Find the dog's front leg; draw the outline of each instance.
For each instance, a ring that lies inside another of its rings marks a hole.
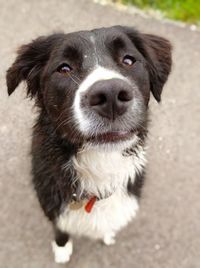
[[[52,249],[54,254],[54,258],[56,263],[65,263],[69,261],[73,251],[73,244],[72,239],[71,239],[69,234],[65,232],[60,231],[57,227],[55,230],[55,239],[56,240],[52,241]]]
[[[112,231],[111,233],[107,233],[104,237],[103,239],[103,243],[108,246],[114,245],[116,241],[115,239],[115,235]]]

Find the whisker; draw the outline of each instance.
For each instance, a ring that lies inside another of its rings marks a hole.
[[[80,85],[74,78],[71,74],[68,74],[70,78],[71,78],[73,82],[77,84],[79,87]]]
[[[77,79],[77,80],[81,82],[81,79],[77,76],[75,74],[71,74],[72,77]]]

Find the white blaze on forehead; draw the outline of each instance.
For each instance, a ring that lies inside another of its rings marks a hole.
[[[95,38],[92,34],[92,36],[90,36],[90,40],[94,45],[95,43]]]
[[[83,92],[90,88],[95,82],[103,80],[107,80],[111,79],[116,78],[124,80],[127,80],[124,76],[119,73],[118,73],[115,71],[110,70],[102,67],[98,67],[90,73],[80,85],[78,89],[78,92]]]

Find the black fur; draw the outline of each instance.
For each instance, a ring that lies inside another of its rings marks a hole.
[[[142,188],[144,184],[145,178],[145,173],[144,169],[141,173],[137,173],[135,179],[134,183],[130,182],[132,181],[130,180],[129,179],[128,186],[127,188],[129,193],[135,196],[139,199],[141,196],[142,192]]]
[[[129,27],[122,27],[122,30],[128,35],[142,55],[145,57],[147,66],[149,72],[150,84],[150,88],[153,95],[158,102],[161,100],[161,95],[163,87],[166,81],[171,70],[172,59],[169,53],[171,49],[171,45],[169,41],[162,37],[149,34],[144,34],[142,35],[136,31]]]
[[[61,138],[56,132],[44,111],[40,116],[38,121],[34,127],[32,149],[32,165],[33,183],[39,199],[41,205],[46,215],[50,220],[54,220],[59,214],[61,212],[62,206],[66,205],[72,198],[72,193],[76,191],[77,186],[73,184],[73,180],[75,173],[72,165],[69,169],[64,170],[63,167],[65,165],[70,161],[72,156],[77,153],[77,146],[72,144],[68,141]]]
[[[68,241],[70,237],[68,233],[63,232],[56,228],[55,231],[55,240],[58,246],[62,247],[65,246],[65,245]]]

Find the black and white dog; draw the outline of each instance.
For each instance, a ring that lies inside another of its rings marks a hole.
[[[163,86],[166,81],[171,69],[171,45],[166,39],[152,35],[140,33],[133,28],[118,26],[104,28],[67,34],[55,34],[45,37],[41,37],[20,48],[16,60],[7,73],[7,83],[9,96],[23,79],[27,82],[27,95],[35,98],[39,113],[33,132],[32,153],[32,163],[33,183],[43,210],[47,217],[52,221],[55,232],[55,240],[52,244],[56,262],[68,262],[72,253],[72,241],[68,234],[82,235],[101,240],[108,245],[113,244],[116,233],[130,221],[135,216],[138,209],[138,202],[144,178],[145,156],[145,139],[147,134],[148,104],[151,91],[155,98],[159,103]]]

